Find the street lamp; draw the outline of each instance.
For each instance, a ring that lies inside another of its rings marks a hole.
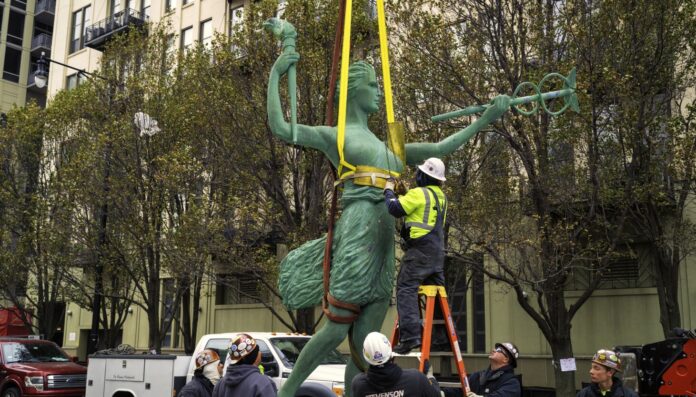
[[[106,78],[93,73],[88,72],[83,69],[76,68],[49,58],[45,56],[45,52],[42,52],[40,58],[37,62],[37,69],[34,74],[34,79],[35,83],[38,88],[43,88],[47,85],[48,75],[48,63],[54,63],[63,66],[76,71],[82,75],[100,79],[107,80]]]

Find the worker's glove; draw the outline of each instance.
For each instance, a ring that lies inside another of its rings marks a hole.
[[[396,183],[395,190],[394,190],[397,195],[401,196],[406,194],[408,190],[403,180],[400,179],[396,181]]]
[[[386,181],[385,185],[384,190],[390,190],[394,191],[396,184],[396,180],[393,178],[388,178]]]
[[[467,393],[467,397],[482,397],[482,396],[475,393],[471,391],[468,391]]]

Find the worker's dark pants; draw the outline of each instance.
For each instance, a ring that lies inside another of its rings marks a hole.
[[[397,281],[397,308],[399,319],[399,326],[400,342],[407,342],[421,339],[421,324],[418,300],[418,288],[422,285],[433,285],[444,286],[444,252],[437,240],[427,235],[420,239],[416,240],[417,242],[410,245],[403,257]],[[444,325],[437,325],[433,331],[433,344],[442,344],[448,342]],[[438,303],[436,301],[434,318],[443,318],[442,314]]]

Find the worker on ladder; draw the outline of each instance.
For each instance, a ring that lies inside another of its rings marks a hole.
[[[447,201],[441,187],[445,179],[445,166],[441,159],[432,157],[426,160],[417,169],[415,176],[417,187],[408,191],[405,195],[398,197],[394,191],[396,181],[390,180],[385,184],[384,194],[389,213],[396,217],[405,217],[405,222],[401,234],[406,246],[406,251],[402,259],[396,289],[399,330],[399,342],[393,349],[394,353],[405,354],[421,345],[421,324],[418,303],[418,288],[423,284],[444,286],[444,236],[443,227],[446,217]],[[435,327],[434,345],[447,345],[447,338],[443,327]]]

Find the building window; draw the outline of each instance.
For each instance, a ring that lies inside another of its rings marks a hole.
[[[11,5],[11,6],[21,10],[26,10],[26,6],[27,4],[26,0],[12,0]]]
[[[162,297],[161,314],[162,328],[169,322],[169,326],[165,331],[162,347],[171,348],[178,347],[179,341],[178,325],[176,319],[179,308],[175,307],[175,279],[162,279]]]
[[[243,20],[244,12],[243,6],[238,6],[230,10],[229,29],[229,35],[232,36],[241,29]]]
[[[173,10],[176,6],[175,0],[165,0],[165,11],[167,12]]]
[[[77,73],[76,73],[66,77],[66,90],[71,90],[77,87],[78,83],[78,77]]]
[[[473,329],[473,353],[484,353],[488,352],[488,348],[486,345],[485,309],[485,290],[484,275],[482,271],[478,270],[474,270],[472,276],[472,283]]]
[[[233,273],[235,274],[218,275],[216,286],[216,305],[239,304],[247,304],[258,303],[263,300],[265,295],[260,286],[257,278],[253,275],[242,273]]]
[[[22,53],[21,49],[16,49],[8,45],[5,50],[5,54],[3,74],[3,79],[11,82],[18,83],[19,81],[20,68],[21,64]]]
[[[184,29],[181,31],[181,43],[180,48],[183,50],[187,49],[189,46],[193,44],[193,27],[189,27]]]
[[[86,28],[90,23],[90,16],[91,8],[89,5],[74,12],[72,18],[72,27],[70,45],[70,54],[83,48],[84,48],[84,41]]]
[[[468,325],[467,304],[467,295],[470,290],[469,285],[469,277],[471,273],[468,269],[474,266],[465,266],[448,258],[445,262],[446,285],[448,298],[447,298],[451,313],[452,318],[456,331],[461,351],[468,352]],[[480,255],[470,257],[471,260],[476,260]],[[436,308],[440,306],[436,305]]]
[[[110,3],[110,15],[113,16],[120,12],[122,9],[122,5],[121,0],[112,0]]]
[[[167,51],[168,56],[172,56],[176,54],[177,49],[176,44],[176,39],[175,35],[171,34],[170,34],[168,35],[167,36],[167,41],[166,45]]]
[[[86,81],[86,76],[80,73],[73,73],[75,74],[68,75],[66,78],[66,89],[69,90],[73,89],[82,84]]]
[[[137,0],[127,0],[125,10],[129,11],[130,10],[137,10],[136,1]]]
[[[150,15],[151,0],[142,0],[141,11],[142,18],[149,19]]]
[[[599,276],[590,266],[580,266],[573,268],[569,275],[566,285],[566,290],[582,290],[586,289],[595,281],[597,277],[602,277],[598,289],[615,289],[638,288],[646,288],[655,287],[656,283],[653,272],[651,248],[649,245],[637,243],[631,246],[632,253],[619,254],[614,258],[610,259]]]
[[[212,19],[209,19],[200,23],[200,30],[199,32],[200,36],[199,40],[206,48],[210,48],[212,41],[213,34],[212,23]]]
[[[12,10],[10,10],[9,24],[7,31],[7,42],[18,46],[22,46],[26,14]]]

